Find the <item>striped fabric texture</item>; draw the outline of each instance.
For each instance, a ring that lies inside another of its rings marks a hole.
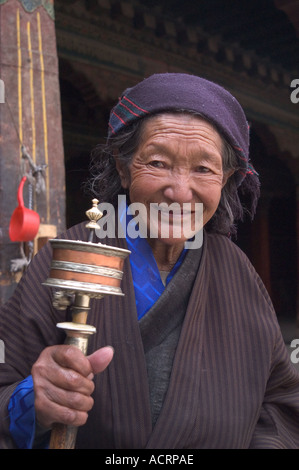
[[[113,109],[110,116],[109,125],[109,133],[115,134],[124,126],[126,126],[133,120],[144,117],[148,114],[148,111],[144,109],[133,101],[133,99],[129,99],[127,96],[123,95],[119,101],[118,106]]]
[[[260,279],[244,254],[227,237],[205,234],[201,260],[187,308],[174,358],[173,367],[163,406],[155,426],[152,425],[149,390],[144,349],[137,316],[134,292],[129,260],[126,260],[122,288],[126,297],[108,296],[100,300],[92,300],[88,323],[97,326],[97,333],[90,341],[90,352],[109,343],[115,350],[114,359],[106,371],[95,378],[94,407],[85,426],[78,429],[77,448],[130,449],[146,448],[153,449],[196,449],[299,448],[299,375],[290,361],[270,299]],[[31,367],[44,347],[63,342],[64,338],[55,325],[66,318],[66,313],[52,308],[52,289],[40,285],[48,276],[52,250],[47,244],[36,256],[12,297],[0,312],[0,338],[5,341],[6,363],[0,365],[0,448],[16,448],[9,432],[8,403],[16,385],[30,374]],[[69,230],[65,238],[87,240],[88,233],[83,224]],[[107,244],[126,247],[125,240],[108,239]],[[175,275],[170,284],[176,282]],[[176,315],[175,304],[172,315]]]

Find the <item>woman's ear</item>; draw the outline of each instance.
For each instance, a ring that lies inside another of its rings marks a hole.
[[[226,184],[227,182],[231,175],[232,176],[234,174],[235,170],[232,169],[232,170],[226,172],[223,174],[222,189]]]
[[[119,159],[117,155],[114,155],[115,162],[116,168],[120,177],[122,187],[125,189],[128,189],[129,187],[129,171]]]

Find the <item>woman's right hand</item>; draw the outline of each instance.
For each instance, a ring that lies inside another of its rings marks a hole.
[[[89,356],[85,356],[78,348],[68,345],[55,345],[44,349],[35,363],[32,368],[32,374],[34,386],[35,400],[35,409],[37,422],[43,427],[49,429],[55,423],[61,423],[67,425],[79,426],[84,425],[88,417],[88,412],[93,408],[93,399],[91,396],[94,390],[94,385],[93,378],[95,374],[103,371],[109,364],[113,357],[113,348],[109,346],[101,348]]]

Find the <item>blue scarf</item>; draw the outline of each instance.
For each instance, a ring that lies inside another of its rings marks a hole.
[[[165,289],[165,286],[162,281],[158,267],[150,246],[145,238],[140,237],[132,238],[128,235],[127,227],[129,223],[134,224],[133,216],[128,209],[128,207],[125,203],[121,203],[119,209],[119,219],[125,234],[128,248],[131,252],[130,257],[130,263],[133,281],[138,319],[142,318],[158,299]],[[182,263],[187,250],[184,249],[176,263],[166,278],[166,285],[170,282]]]

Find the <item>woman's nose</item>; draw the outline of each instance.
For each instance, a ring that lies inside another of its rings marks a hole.
[[[191,183],[190,179],[188,175],[179,175],[169,181],[164,191],[164,196],[173,202],[177,202],[181,204],[184,203],[191,202],[193,199],[193,192]]]

